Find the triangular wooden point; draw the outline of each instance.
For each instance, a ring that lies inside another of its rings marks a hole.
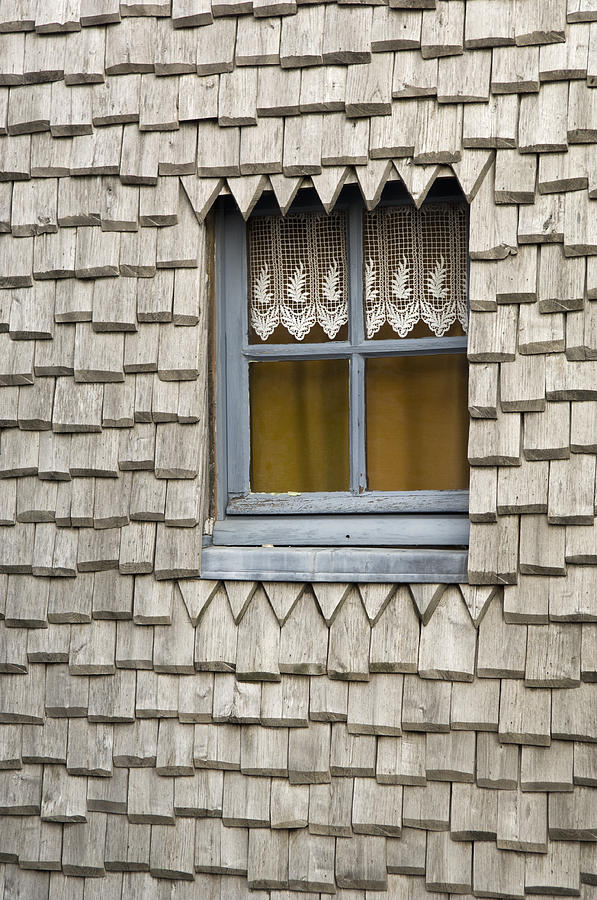
[[[194,627],[196,627],[203,614],[211,601],[220,583],[220,581],[192,579],[185,579],[178,582],[179,588],[190,619]]]
[[[492,165],[495,153],[491,150],[479,149],[465,149],[459,162],[453,163],[451,167],[469,203],[475,196]]]
[[[349,583],[313,583],[312,588],[321,611],[328,626],[332,623],[338,612],[342,602],[347,594],[350,587]]]
[[[410,584],[409,588],[417,610],[422,621],[426,625],[429,621],[439,602],[447,586],[446,584],[432,584],[422,583],[420,584]]]
[[[253,176],[246,175],[242,176],[232,177],[227,178],[227,183],[230,190],[244,219],[247,220],[263,191],[267,187],[268,181],[266,176],[262,175],[255,175]]]
[[[294,607],[305,590],[305,584],[293,582],[263,582],[262,584],[266,594],[281,626],[284,624]]]
[[[392,161],[388,159],[386,160],[370,160],[366,166],[355,166],[356,176],[368,211],[372,210],[378,203],[385,185],[393,169]]]
[[[420,208],[436,178],[440,167],[437,165],[415,165],[410,157],[404,159],[394,160],[394,165],[411,196],[417,208]]]
[[[465,603],[474,625],[478,627],[498,589],[497,585],[481,586],[460,584],[459,586]]]
[[[207,214],[221,191],[224,184],[224,178],[200,178],[194,175],[181,176],[181,181],[187,196],[199,221],[203,222]]]
[[[373,625],[377,622],[398,587],[394,584],[359,584],[358,586],[363,604],[371,625]]]
[[[349,167],[345,166],[330,166],[324,167],[321,174],[311,176],[312,182],[327,213],[330,213],[334,206],[349,173]]]
[[[282,214],[285,215],[288,211],[303,181],[302,176],[286,176],[282,174],[271,174],[269,178],[271,185]]]
[[[232,613],[235,623],[238,624],[244,614],[249,603],[258,586],[258,582],[248,581],[226,581],[224,584]]]

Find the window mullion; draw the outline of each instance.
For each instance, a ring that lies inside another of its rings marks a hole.
[[[365,359],[360,353],[354,353],[351,358],[350,365],[350,484],[352,493],[362,493],[366,488],[365,426]]]
[[[366,488],[365,423],[365,360],[361,354],[353,352],[350,364],[350,485],[352,493],[362,493]],[[350,207],[348,222],[348,237],[349,335],[353,348],[362,346],[364,338],[364,330],[362,276],[363,267],[362,252],[362,209],[359,203]]]
[[[221,351],[226,356],[226,414],[228,426],[226,439],[227,447],[227,491],[232,494],[246,493],[249,488],[250,438],[248,363],[240,351],[246,338],[248,323],[246,244],[246,233],[244,222],[234,215],[225,224],[225,232],[222,237],[226,262],[222,275],[225,297],[225,325],[221,333]],[[234,265],[230,265],[229,260],[234,260]]]
[[[359,347],[364,339],[363,294],[362,273],[363,269],[362,248],[362,209],[360,205],[352,205],[349,211],[348,222],[348,260],[349,318],[350,329],[349,334],[352,345]]]

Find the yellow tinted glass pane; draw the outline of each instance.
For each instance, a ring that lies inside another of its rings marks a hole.
[[[368,489],[375,490],[467,489],[468,485],[467,443],[468,439],[467,381],[469,374],[465,354],[437,354],[439,355],[369,359],[366,364],[366,432]]]
[[[250,367],[251,443],[251,491],[256,492],[300,492],[349,490],[349,439],[348,435],[349,379],[348,360],[330,360],[300,360],[252,362]]]

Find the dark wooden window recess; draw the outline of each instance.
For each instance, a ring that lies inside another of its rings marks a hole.
[[[346,186],[331,214],[326,214],[312,191],[301,191],[287,216],[282,217],[272,196],[264,196],[246,224],[231,203],[223,203],[217,211],[216,396],[217,516],[212,536],[204,542],[204,577],[377,581],[400,580],[465,580],[468,537],[467,282],[468,208],[452,179],[439,179],[419,211],[398,183],[388,184],[376,209],[367,211],[355,186]]]

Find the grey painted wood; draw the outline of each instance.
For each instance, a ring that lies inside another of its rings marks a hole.
[[[227,437],[228,401],[234,397],[248,397],[248,376],[242,381],[243,369],[239,373],[229,343],[226,339],[230,329],[238,327],[233,315],[234,310],[245,309],[243,285],[246,283],[245,264],[246,255],[240,250],[244,245],[244,230],[239,219],[235,219],[230,223],[222,216],[218,223],[218,246],[222,247],[223,239],[227,242],[217,261],[218,272],[223,284],[224,295],[232,302],[226,303],[226,313],[218,305],[218,358],[222,359],[226,353],[227,370],[226,391],[217,391],[218,419],[223,429],[222,437],[218,444],[219,472],[225,473],[221,491],[223,498],[218,491],[218,502],[222,513],[221,505],[228,491],[243,492],[248,476],[248,471],[244,474],[233,450],[232,437]],[[231,270],[225,263],[224,253],[229,241],[236,242],[240,264]],[[240,430],[241,449],[248,459],[248,408]],[[231,373],[237,369],[236,379]]]
[[[279,548],[212,546],[205,546],[202,553],[202,578],[217,580],[223,578],[231,580],[257,579],[306,581],[311,580],[338,582],[430,582],[458,583],[467,581],[467,554],[465,550],[417,550],[365,548],[338,549],[328,548]]]
[[[468,491],[440,491],[387,492],[371,491],[364,494],[339,492],[333,494],[319,493],[307,493],[297,496],[289,495],[276,495],[253,493],[246,496],[230,497],[226,507],[226,512],[233,515],[270,515],[281,511],[286,515],[342,512],[347,514],[356,513],[390,513],[425,512],[432,508],[435,512],[468,513]]]
[[[430,514],[389,517],[372,515],[366,516],[324,516],[305,519],[287,516],[267,517],[244,517],[240,520],[229,518],[215,524],[213,536],[213,546],[261,546],[265,544],[275,544],[301,546],[383,546],[387,547],[414,546],[460,546],[468,544],[469,519],[461,515],[449,515],[439,516]]]
[[[245,344],[242,351],[244,355],[252,359],[285,359],[290,356],[294,358],[324,357],[329,358],[344,358],[357,353],[369,357],[381,357],[389,355],[423,355],[443,353],[452,353],[466,350],[468,340],[464,337],[420,338],[405,338],[398,341],[388,340],[367,340],[363,337],[352,344],[348,342],[336,341],[323,344]]]
[[[350,451],[350,474],[351,490],[361,493],[366,489],[366,447],[365,424],[365,364],[362,355],[353,355],[350,364],[350,414],[351,418]],[[361,250],[363,237],[362,232],[362,216],[358,207],[354,207],[349,211],[348,232],[349,260],[349,301],[350,305],[349,320],[352,344],[361,344],[364,338],[364,320],[362,298]]]

